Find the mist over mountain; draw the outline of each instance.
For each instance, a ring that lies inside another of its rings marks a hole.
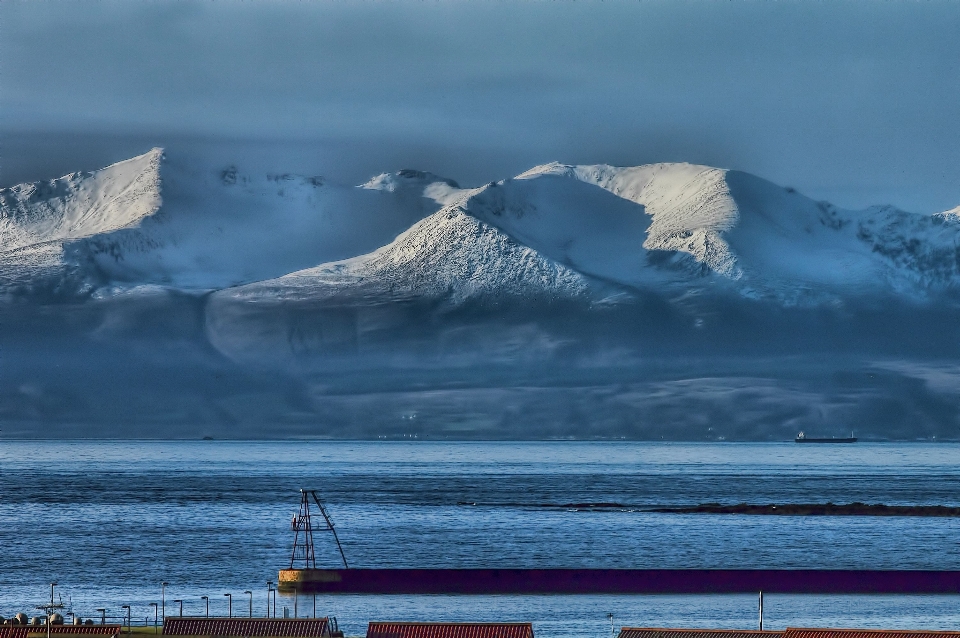
[[[688,440],[781,440],[805,432],[881,439],[960,438],[960,208],[928,216],[881,206],[855,211],[838,208],[746,173],[688,164],[656,164],[633,167],[542,165],[508,179],[469,189],[446,177],[411,169],[381,174],[358,186],[335,184],[321,176],[263,174],[155,150],[104,169],[0,190],[0,422],[3,435],[23,436],[544,438],[550,437]]]

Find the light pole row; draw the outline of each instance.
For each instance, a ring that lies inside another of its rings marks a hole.
[[[154,607],[155,615],[155,633],[157,633],[161,619],[165,619],[165,588],[169,583],[165,581],[161,583],[161,602],[159,606],[156,602],[152,602],[147,605]],[[273,587],[272,581],[267,581],[268,588],[266,612],[266,617],[271,617],[270,604],[270,594],[273,593],[273,618],[276,614],[276,591]],[[122,609],[126,610],[128,634],[131,626],[131,605],[121,605]],[[253,592],[246,589],[243,593],[249,595],[249,617],[253,618]],[[224,596],[228,598],[228,616],[232,619],[232,593],[225,593]],[[200,596],[205,604],[205,617],[209,618],[209,596]],[[174,599],[173,602],[179,604],[179,616],[183,617],[183,599]],[[101,625],[105,624],[106,608],[97,608],[96,611],[101,613]],[[54,597],[54,588],[57,583],[51,583],[51,605],[53,605]]]

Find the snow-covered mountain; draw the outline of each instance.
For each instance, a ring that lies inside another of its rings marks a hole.
[[[889,207],[875,207],[861,211],[842,210],[745,173],[685,164],[661,164],[624,168],[605,166],[567,166],[554,163],[536,168],[476,195],[466,204],[469,211],[562,262],[576,264],[578,270],[637,288],[659,284],[665,277],[689,285],[697,275],[712,275],[748,297],[772,297],[790,303],[890,291],[920,296],[956,288],[960,282],[960,260],[956,251],[960,235],[960,217],[950,212],[929,216],[912,214]],[[635,209],[577,190],[564,181],[595,185],[635,205]]]
[[[64,256],[64,247],[67,243],[135,225],[158,210],[161,203],[159,169],[162,153],[158,148],[145,154],[90,173],[73,173],[54,180],[19,185],[0,190],[0,288],[28,290],[37,286],[59,288],[64,285],[78,286],[75,270]]]
[[[193,161],[157,150],[101,170],[0,191],[0,422],[98,422],[257,423],[242,434],[257,436],[263,422],[294,424],[291,432],[314,434],[314,423],[340,423],[331,435],[368,435],[410,427],[409,415],[420,414],[420,427],[505,436],[577,435],[583,427],[604,435],[710,438],[726,423],[731,437],[760,438],[841,423],[837,433],[870,421],[883,436],[912,437],[917,432],[959,436],[960,402],[946,390],[960,374],[953,363],[960,355],[960,208],[926,216],[881,206],[858,211],[840,209],[745,173],[689,164],[658,164],[635,167],[542,165],[512,178],[469,189],[430,173],[410,170],[381,174],[358,186],[332,184],[321,178],[269,174]]]
[[[95,172],[0,190],[0,280],[22,284],[40,272],[82,273],[87,286],[157,284],[189,289],[220,289],[246,283],[254,287],[227,294],[296,296],[356,293],[369,299],[379,294],[434,297],[448,292],[453,302],[475,296],[582,295],[586,278],[631,290],[656,291],[696,288],[731,292],[750,298],[771,298],[788,305],[831,301],[848,296],[890,293],[919,299],[956,290],[960,279],[960,214],[915,215],[886,206],[848,212],[744,173],[688,164],[658,164],[634,167],[543,165],[510,179],[462,190],[453,181],[411,169],[378,176],[358,187],[329,184],[321,178],[290,175],[249,175],[234,166],[215,168],[167,159],[159,148]]]
[[[296,272],[277,279],[226,291],[219,296],[250,300],[259,297],[273,301],[329,298],[379,300],[446,297],[453,304],[478,296],[530,297],[581,297],[589,290],[608,300],[611,288],[674,295],[690,289],[772,300],[784,305],[808,305],[887,293],[915,300],[957,291],[960,284],[960,217],[952,211],[930,216],[911,214],[888,206],[848,212],[747,174],[685,164],[661,164],[629,168],[550,164],[533,169],[513,179],[458,193],[445,208],[423,220],[383,248],[369,254]]]
[[[332,186],[321,178],[290,175],[249,175],[232,166],[215,168],[187,160],[167,159],[160,148],[89,174],[73,174],[54,181],[21,185],[0,191],[0,284],[24,280],[22,273],[40,268],[55,269],[85,278],[86,286],[158,284],[187,289],[215,289],[272,277],[322,262],[377,249],[460,191],[454,182],[415,170],[382,175],[359,187]]]

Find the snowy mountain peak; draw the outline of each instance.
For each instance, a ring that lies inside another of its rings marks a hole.
[[[960,206],[958,206],[953,208],[946,211],[941,212],[934,215],[935,217],[939,217],[945,220],[949,219],[954,220],[960,220]]]
[[[124,285],[147,283],[191,289],[213,289],[267,279],[325,262],[355,256],[381,247],[422,218],[438,210],[446,199],[459,193],[453,182],[424,173],[404,171],[393,175],[394,188],[359,188],[329,182],[321,177],[282,173],[255,173],[236,165],[214,165],[200,158],[173,156],[163,160],[163,206],[141,223],[108,228],[72,239],[64,249],[63,262],[78,266],[94,280]],[[380,185],[391,182],[385,176]]]
[[[157,211],[161,204],[160,164],[163,157],[163,149],[156,148],[144,154],[89,173],[73,173],[54,180],[24,184],[0,190],[0,251],[6,252],[44,243],[77,239],[136,225]]]
[[[528,180],[552,176],[569,178],[597,186],[621,198],[640,205],[651,219],[641,245],[648,251],[674,251],[688,254],[712,271],[737,280],[742,274],[735,255],[722,235],[735,227],[739,218],[739,209],[726,183],[726,170],[685,163],[663,163],[624,168],[605,165],[565,165],[554,162],[534,168],[518,176],[517,180]]]
[[[438,176],[432,173],[411,169],[403,169],[393,173],[381,173],[360,186],[361,188],[393,192],[400,188],[417,188],[422,189],[426,186],[435,183],[442,183],[454,189],[460,188],[456,181]]]
[[[224,293],[229,297],[244,298],[267,296],[272,299],[366,298],[383,300],[436,299],[458,304],[471,299],[511,297],[521,298],[542,297],[560,298],[577,297],[589,288],[587,280],[579,273],[544,257],[501,231],[469,214],[458,205],[445,208],[418,222],[388,245],[369,254],[300,271],[272,280],[249,285]]]
[[[359,187],[363,189],[394,193],[398,192],[411,194],[416,197],[425,197],[442,206],[451,204],[461,199],[466,191],[460,187],[456,181],[427,172],[411,169],[405,169],[392,173],[383,173],[374,177]]]

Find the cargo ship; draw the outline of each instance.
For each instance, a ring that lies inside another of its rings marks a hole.
[[[796,443],[855,443],[859,440],[851,434],[850,437],[835,438],[837,437],[826,438],[818,437],[807,437],[804,432],[800,431],[795,440]]]

